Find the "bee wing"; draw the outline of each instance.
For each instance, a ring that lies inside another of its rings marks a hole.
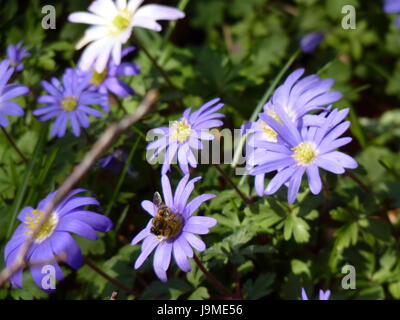
[[[153,196],[153,203],[157,206],[163,205],[161,204],[163,203],[161,195],[157,192],[155,192]]]

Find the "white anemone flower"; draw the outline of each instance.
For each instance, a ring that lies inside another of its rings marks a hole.
[[[98,74],[104,71],[110,57],[114,60],[115,64],[119,65],[121,61],[121,50],[122,44],[126,43],[131,35],[133,27],[140,27],[156,31],[161,31],[161,26],[156,20],[176,20],[184,17],[186,15],[178,9],[167,6],[152,4],[144,5],[140,7],[144,0],[116,0],[115,2],[111,0],[95,0],[89,7],[87,12],[75,12],[69,15],[69,21],[76,23],[81,23],[93,25],[86,30],[83,38],[77,43],[76,48],[78,50],[88,45],[84,51],[80,60],[79,67],[83,70],[89,70],[93,65]]]

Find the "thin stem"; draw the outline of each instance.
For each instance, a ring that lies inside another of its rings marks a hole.
[[[177,89],[175,85],[173,84],[168,75],[164,70],[158,63],[157,61],[150,53],[145,47],[142,43],[138,38],[139,37],[135,37],[135,41],[137,45],[144,53],[156,68],[162,77],[165,79],[169,86],[173,89]]]
[[[28,164],[28,159],[26,158],[18,147],[13,139],[2,126],[1,129],[7,139],[11,145],[15,150],[24,162],[26,164]]]
[[[117,184],[116,188],[115,188],[110,201],[106,209],[106,211],[105,215],[107,216],[110,214],[111,210],[113,207],[122,185],[125,179],[127,173],[134,154],[139,143],[140,139],[140,137],[139,137],[134,144],[131,150],[125,163]]]
[[[10,223],[8,229],[6,238],[9,239],[14,229],[14,226],[16,222],[16,218],[23,204],[23,201],[26,200],[26,192],[28,187],[29,181],[34,172],[35,165],[38,160],[41,153],[43,149],[48,131],[48,124],[44,124],[41,128],[37,142],[29,163],[23,177],[22,183],[18,189],[15,199],[12,205],[12,210]]]
[[[355,182],[367,193],[370,195],[374,194],[373,193],[370,187],[368,186],[355,175],[351,172],[350,171],[346,171],[345,175],[352,179]]]
[[[330,198],[331,194],[329,188],[328,182],[323,178],[321,176],[322,184],[323,200],[324,200],[321,206],[320,214],[318,215],[318,219],[319,225],[323,226],[327,224],[323,221],[328,218],[328,214],[330,205]],[[324,229],[323,228],[319,228],[318,230],[317,228],[315,243],[314,249],[316,253],[318,253],[322,247]]]
[[[322,212],[325,214],[329,213],[328,212],[330,200],[330,192],[328,182],[323,179],[322,180],[322,187],[324,199],[325,200],[322,206]]]
[[[235,267],[234,271],[235,279],[236,286],[235,295],[238,299],[242,299],[241,289],[240,276],[240,275],[236,267]]]
[[[243,193],[238,187],[231,179],[227,173],[223,170],[219,164],[214,164],[214,166],[221,175],[227,182],[238,194],[241,197],[245,203],[250,204],[251,202],[251,200],[247,197]]]
[[[109,282],[115,286],[126,292],[127,294],[131,295],[136,298],[140,295],[137,293],[132,289],[124,285],[124,284],[113,278],[104,272],[92,262],[88,259],[84,257],[84,263],[94,271]]]
[[[174,30],[177,23],[177,21],[171,21],[169,24],[169,26],[164,36],[163,42],[164,40],[164,45],[167,43],[171,36]],[[180,1],[177,6],[176,6],[178,10],[184,11],[190,0],[180,0]]]
[[[200,269],[204,274],[210,283],[222,294],[228,297],[233,297],[233,296],[232,292],[228,289],[211,274],[205,267],[201,261],[197,256],[198,255],[194,254],[194,260]]]

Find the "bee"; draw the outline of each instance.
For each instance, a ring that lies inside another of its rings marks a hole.
[[[164,204],[160,195],[157,191],[153,197],[153,204],[157,206],[157,213],[153,220],[152,225],[150,232],[157,236],[158,238],[163,239],[169,239],[174,237],[178,235],[182,229],[183,221],[182,216],[173,212],[169,207]]]

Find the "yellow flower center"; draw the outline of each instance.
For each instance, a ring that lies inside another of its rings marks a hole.
[[[263,131],[266,136],[266,140],[268,141],[277,142],[277,132],[275,131],[269,126],[264,122],[262,121],[260,121],[259,124],[261,127]]]
[[[266,135],[266,140],[268,141],[277,142],[277,132],[274,130],[263,121],[260,121],[259,123],[262,128],[263,131]],[[269,110],[266,113],[274,119],[281,124],[281,121],[276,113]]]
[[[267,112],[269,116],[276,120],[278,123],[282,124],[282,123],[276,112],[275,112],[268,110]]]
[[[41,229],[35,237],[35,242],[39,243],[43,241],[50,236],[53,232],[58,222],[58,217],[56,214],[52,213],[49,218],[44,224]],[[31,234],[36,228],[40,220],[44,213],[44,211],[34,210],[32,212],[32,216],[30,216],[26,217],[25,222],[25,226],[26,230],[24,233],[27,235]]]
[[[61,106],[63,110],[69,112],[73,111],[77,108],[78,102],[78,101],[77,97],[72,96],[68,96],[64,98],[61,103]]]
[[[183,143],[187,141],[191,135],[192,129],[188,122],[186,118],[183,117],[181,120],[173,122],[171,126],[173,132],[170,134],[172,139],[176,139],[181,143]]]
[[[303,142],[290,150],[294,150],[294,154],[291,156],[296,159],[298,165],[302,165],[305,166],[311,164],[315,159],[317,154],[316,149],[314,143],[310,142]]]
[[[93,73],[92,77],[89,84],[98,85],[102,84],[107,75],[108,72],[107,67],[103,72],[99,73],[97,71],[93,70],[92,73]]]
[[[111,23],[111,33],[115,34],[120,33],[130,26],[130,15],[128,11],[124,10],[123,9],[120,13],[115,16]]]

